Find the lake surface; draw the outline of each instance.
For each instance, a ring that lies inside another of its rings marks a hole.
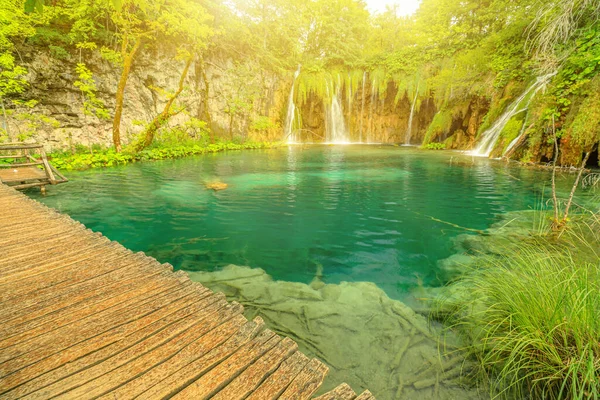
[[[309,283],[317,276],[327,283],[372,281],[392,298],[401,300],[416,285],[436,286],[444,282],[436,263],[453,253],[453,237],[470,232],[460,228],[485,229],[502,213],[539,207],[548,174],[512,166],[498,161],[463,156],[456,153],[424,151],[406,147],[349,145],[345,146],[296,146],[277,149],[212,154],[186,159],[141,163],[115,168],[68,173],[71,183],[49,188],[46,198],[31,190],[30,195],[134,250],[141,251],[187,271],[213,271],[230,264],[261,268],[276,280]],[[229,188],[216,192],[204,186],[212,182],[225,182]]]

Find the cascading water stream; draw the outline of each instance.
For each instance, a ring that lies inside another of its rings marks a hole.
[[[536,78],[535,82],[524,91],[507,109],[500,117],[491,128],[482,133],[480,142],[476,149],[471,152],[472,155],[479,156],[489,157],[495,146],[503,130],[508,122],[517,114],[527,111],[528,107],[538,91],[543,88],[556,73],[556,72]],[[530,98],[522,109],[520,105],[530,94]]]
[[[370,143],[373,131],[373,127],[372,122],[374,104],[375,100],[376,90],[376,79],[374,78],[372,82],[371,92],[370,107],[369,113],[368,126],[367,143]]]
[[[411,105],[410,116],[409,115],[408,125],[405,138],[405,144],[409,145],[411,144],[412,128],[413,118],[414,114],[415,106],[417,100],[419,88],[419,83],[417,83],[417,86],[415,91],[415,95],[413,101]]]
[[[363,141],[363,134],[364,118],[365,96],[366,73],[366,71],[365,70],[363,73],[362,88],[361,95],[362,99],[361,100],[362,104],[361,104],[360,125],[360,135],[359,142],[362,143]]]
[[[326,125],[326,142],[331,143],[349,143],[350,140],[344,119],[343,110],[340,99],[341,85],[339,74],[338,77],[337,88],[332,81],[331,86],[331,91],[329,83],[327,85],[327,94],[331,96],[331,104],[325,109]]]
[[[288,143],[298,143],[301,141],[300,134],[294,131],[294,123],[296,112],[296,107],[294,101],[294,93],[295,83],[300,73],[301,66],[299,66],[295,73],[288,100],[288,105],[286,118],[284,128],[284,140]]]

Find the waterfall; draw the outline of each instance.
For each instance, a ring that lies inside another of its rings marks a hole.
[[[351,141],[345,124],[342,105],[340,100],[341,84],[339,74],[338,79],[337,87],[334,87],[333,81],[331,84],[331,93],[329,89],[329,83],[327,86],[327,93],[331,95],[331,103],[325,111],[326,123],[326,142],[331,143],[347,143]]]
[[[419,86],[419,81],[416,88],[415,93],[415,95],[413,101],[411,105],[410,116],[409,115],[408,125],[405,137],[405,144],[407,145],[411,145],[412,127],[413,119],[416,101],[417,101]]]
[[[373,115],[373,110],[375,98],[376,90],[376,78],[374,78],[372,82],[371,93],[370,107],[368,123],[368,128],[369,128],[367,136],[367,143],[370,143],[373,131],[372,119]]]
[[[509,105],[507,109],[494,124],[493,126],[482,133],[480,142],[476,149],[471,152],[472,155],[489,157],[495,146],[499,138],[501,133],[511,118],[520,113],[527,111],[528,107],[538,91],[543,88],[556,73],[556,72],[536,78],[535,82],[524,91],[514,102]],[[521,103],[530,95],[530,97],[524,107],[520,108]]]
[[[301,140],[300,134],[298,132],[294,132],[294,123],[296,112],[296,107],[294,101],[294,92],[295,84],[296,80],[300,73],[301,66],[299,66],[295,73],[288,100],[288,105],[286,118],[284,128],[284,140],[288,143],[299,143]]]
[[[362,99],[360,119],[360,138],[359,140],[361,144],[363,141],[363,134],[364,116],[365,96],[366,71],[363,72],[362,88],[361,95],[362,95]]]

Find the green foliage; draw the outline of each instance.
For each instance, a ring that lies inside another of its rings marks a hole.
[[[426,145],[430,143],[435,140],[443,134],[448,133],[451,127],[453,118],[452,117],[452,111],[448,109],[444,109],[437,113],[429,126],[422,145]]]
[[[592,78],[600,72],[600,25],[596,25],[581,33],[577,39],[573,51],[560,70],[553,83],[549,105],[545,111],[543,117],[547,121],[553,120],[558,121],[564,120],[570,109],[573,101],[575,97],[581,94],[581,91]],[[557,134],[558,138],[562,136],[563,130],[559,130]]]
[[[264,132],[275,127],[277,127],[276,126],[269,117],[265,116],[259,116],[253,120],[251,124],[250,129],[260,132]]]
[[[525,121],[521,118],[514,117],[508,121],[501,133],[501,137],[505,139],[505,145],[508,146],[512,140],[516,138],[519,134],[523,126],[524,122]],[[521,115],[524,113],[520,114]]]
[[[69,59],[70,55],[68,51],[64,48],[60,46],[50,45],[48,47],[52,56],[58,59],[65,60]]]
[[[157,131],[155,142],[156,147],[176,147],[181,146],[208,145],[210,137],[210,130],[209,130],[206,122],[195,118],[191,118],[183,124],[171,127],[163,127]]]
[[[461,279],[456,288],[463,293],[460,307],[456,309],[451,320],[453,328],[460,331],[468,344],[467,350],[479,361],[481,372],[491,386],[492,397],[551,399],[586,399],[600,396],[600,327],[600,265],[597,259],[593,262],[579,260],[563,248],[522,245],[519,249],[502,252],[505,256],[483,259],[480,269],[474,270]]]
[[[79,151],[74,153],[64,152],[58,152],[50,154],[50,158],[54,166],[59,169],[66,170],[82,170],[92,168],[109,167],[127,164],[140,161],[152,161],[177,158],[216,152],[250,149],[266,149],[278,146],[278,143],[262,142],[248,142],[241,144],[229,142],[222,142],[211,144],[205,144],[200,142],[195,144],[164,146],[156,144],[152,147],[137,153],[123,152],[118,153],[111,149],[96,152],[92,154]],[[84,148],[85,152],[89,149]]]
[[[105,106],[103,101],[96,96],[97,88],[91,71],[82,63],[78,63],[76,69],[79,78],[74,83],[75,86],[80,89],[83,99],[83,110],[85,115],[98,117],[100,119],[110,119],[109,113]]]
[[[446,144],[444,143],[429,143],[421,147],[424,149],[429,150],[442,150],[446,149]]]
[[[594,78],[587,87],[588,91],[587,95],[580,106],[579,106],[571,124],[569,133],[576,143],[580,145],[585,149],[589,149],[600,142],[600,75]]]

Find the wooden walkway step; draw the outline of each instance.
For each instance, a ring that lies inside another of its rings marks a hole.
[[[30,199],[6,185],[0,184],[0,348],[0,399],[96,398],[115,399],[217,399],[222,400],[309,399],[323,382],[328,370],[324,364],[301,353],[293,340],[281,337],[266,328],[260,317],[250,322],[242,315],[243,307],[189,279],[186,274],[141,253],[135,254],[67,217]],[[348,385],[344,384],[316,399],[323,400],[370,400],[374,398],[368,391],[358,396]]]

